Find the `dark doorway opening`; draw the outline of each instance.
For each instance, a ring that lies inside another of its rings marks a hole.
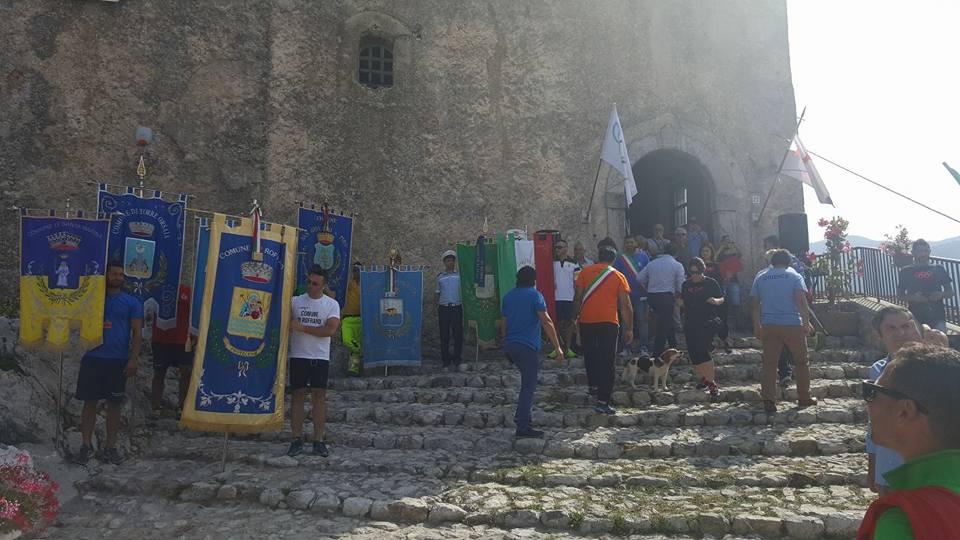
[[[664,149],[649,153],[634,164],[633,171],[638,193],[629,208],[630,234],[640,234],[646,237],[652,236],[654,224],[660,223],[665,226],[667,237],[671,238],[676,227],[687,225],[694,217],[711,239],[713,223],[712,214],[713,186],[707,171],[695,157],[678,150]]]

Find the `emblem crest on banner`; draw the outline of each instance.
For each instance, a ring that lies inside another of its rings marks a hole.
[[[155,258],[156,242],[134,237],[128,237],[125,239],[124,262],[124,273],[126,276],[143,279],[150,278],[153,273],[153,267]]]

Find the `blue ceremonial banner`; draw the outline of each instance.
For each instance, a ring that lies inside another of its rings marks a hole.
[[[193,372],[181,422],[186,427],[197,430],[235,432],[277,431],[282,427],[284,386],[297,236],[295,228],[274,224],[264,225],[260,235],[261,253],[256,254],[252,220],[244,219],[235,227],[228,226],[224,215],[216,214],[211,222],[197,346],[194,358]]]
[[[197,218],[197,244],[195,258],[195,267],[192,291],[189,331],[191,335],[195,336],[199,335],[199,324],[206,280],[206,268],[210,239],[210,218]],[[226,219],[225,223],[229,227],[234,227],[236,224],[234,219]]]
[[[402,267],[398,270],[381,267],[372,267],[361,270],[361,316],[363,332],[363,363],[365,368],[380,366],[421,366],[421,341],[423,276],[422,267]]]
[[[175,328],[177,319],[177,302],[183,250],[187,195],[179,194],[175,202],[167,202],[162,199],[163,193],[159,191],[147,190],[153,196],[147,199],[137,195],[135,188],[126,187],[123,194],[110,193],[107,184],[100,183],[98,195],[98,211],[112,216],[109,243],[109,259],[123,262],[126,281],[125,289],[143,302],[145,316],[144,327],[151,328],[155,317],[157,329],[168,330]]]
[[[315,263],[328,271],[328,286],[333,292],[342,310],[345,303],[346,291],[351,269],[351,250],[353,217],[335,214],[327,207],[317,208],[313,206],[309,208],[300,206],[298,214],[298,226],[300,230],[299,242],[300,250],[297,267],[297,284],[305,287],[308,269]]]
[[[44,217],[30,217],[24,212],[21,217],[20,309],[20,342],[26,346],[38,346],[42,344],[50,349],[62,351],[68,347],[70,328],[78,328],[81,345],[87,348],[99,345],[102,339],[105,286],[105,273],[109,219],[64,218],[51,215]],[[46,341],[43,332],[45,326],[47,330]]]

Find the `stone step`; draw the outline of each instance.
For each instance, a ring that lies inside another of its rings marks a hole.
[[[490,370],[478,373],[466,372],[457,372],[389,377],[373,377],[342,379],[331,379],[329,389],[340,391],[356,391],[413,388],[460,388],[464,387],[483,388],[518,387],[520,378],[514,366],[502,361],[499,371]],[[548,361],[542,365],[537,382],[541,386],[566,386],[586,384],[586,374],[582,366],[559,366]],[[811,379],[841,380],[848,379],[858,381],[868,378],[870,366],[853,362],[844,362],[832,364],[815,364],[810,366]],[[758,382],[760,375],[760,362],[753,365],[745,364],[717,365],[717,381],[722,383],[732,381]],[[691,365],[676,365],[671,368],[671,380],[682,384],[696,379]],[[649,380],[641,373],[637,378],[637,384],[645,384]],[[619,382],[624,369],[618,363],[617,378]]]
[[[388,390],[328,391],[328,403],[416,403],[509,404],[517,402],[517,389],[501,387],[419,388],[410,387]],[[642,406],[652,404],[687,404],[708,402],[710,397],[703,391],[695,389],[692,383],[683,384],[675,383],[666,391],[653,392],[645,385],[634,388],[619,382],[615,387],[612,399],[615,404]],[[561,386],[538,386],[534,401],[539,405],[558,403],[581,406],[594,405],[595,399],[588,395],[585,387]],[[832,380],[816,379],[811,381],[811,394],[818,398],[847,398],[861,395],[861,384],[859,380]],[[758,382],[747,384],[722,386],[720,397],[721,402],[761,402]],[[778,399],[795,402],[797,398],[796,387],[778,390]]]
[[[267,444],[257,441],[232,441],[228,444],[226,461],[231,467],[250,466],[266,469],[265,475],[274,476],[284,469],[297,476],[296,467],[359,474],[404,474],[451,480],[537,486],[550,485],[589,485],[609,487],[626,484],[630,478],[645,477],[685,486],[716,487],[730,486],[797,487],[855,484],[866,487],[866,454],[849,453],[826,456],[737,456],[670,458],[639,460],[622,459],[601,461],[574,458],[556,459],[527,454],[487,455],[456,453],[444,450],[405,450],[351,449],[347,452],[333,451],[327,459],[305,453],[293,458],[285,457],[286,443]],[[222,448],[197,439],[173,438],[151,448],[144,459],[159,461],[171,460],[171,470],[179,462],[221,463]]]
[[[784,422],[761,426],[745,425],[712,426],[704,425],[680,426],[666,430],[661,427],[600,427],[588,429],[566,428],[557,432],[548,428],[544,439],[515,439],[513,428],[446,426],[425,426],[412,430],[405,426],[335,423],[327,426],[326,440],[339,448],[418,449],[442,449],[454,452],[493,454],[515,452],[553,457],[576,457],[595,459],[708,456],[737,455],[828,455],[864,451],[865,424],[788,424]],[[264,443],[289,439],[289,429],[279,433],[264,433],[256,437]],[[187,436],[212,440],[223,436],[219,434],[191,433]],[[310,433],[310,427],[305,425],[305,432]]]
[[[866,423],[868,418],[864,402],[858,398],[823,399],[818,406],[800,410],[789,409],[773,417],[748,404],[736,403],[701,403],[677,405],[650,405],[642,409],[629,406],[619,408],[616,416],[595,413],[589,408],[551,403],[534,409],[533,424],[539,428],[628,426],[667,427],[701,425],[765,425],[771,422],[794,424],[839,423],[843,424]],[[488,427],[514,427],[515,404],[485,405],[452,403],[436,404],[380,403],[364,405],[355,403],[348,404],[333,402],[327,406],[327,423],[353,423],[369,421],[381,425],[416,426],[464,426],[477,428]]]
[[[170,475],[169,464],[143,463],[94,476],[84,487],[88,491],[141,496],[147,493],[213,508],[221,506],[263,507],[298,512],[365,518],[396,523],[459,523],[514,528],[573,530],[589,534],[603,533],[626,534],[659,532],[704,534],[751,533],[773,538],[785,533],[794,538],[819,538],[824,535],[841,536],[855,532],[860,517],[873,496],[866,488],[846,486],[808,487],[740,487],[714,488],[663,484],[650,477],[633,477],[623,486],[511,486],[498,483],[458,484],[449,486],[403,475],[361,479],[352,474],[302,470],[293,478],[259,478],[251,471],[214,472],[210,467],[192,468],[180,475]]]

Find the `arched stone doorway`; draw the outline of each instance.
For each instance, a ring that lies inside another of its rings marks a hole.
[[[634,164],[633,171],[638,193],[629,208],[630,232],[651,237],[655,223],[663,223],[669,238],[675,228],[686,225],[693,217],[713,239],[713,215],[714,185],[709,173],[697,158],[679,150],[671,149],[660,149],[647,154]]]

